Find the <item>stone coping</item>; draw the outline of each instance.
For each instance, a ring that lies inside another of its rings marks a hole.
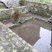
[[[20,37],[16,34],[10,30],[10,29],[0,22],[0,52],[38,52],[35,47],[35,50],[30,44],[25,41]]]

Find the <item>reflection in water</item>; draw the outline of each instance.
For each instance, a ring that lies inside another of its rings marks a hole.
[[[40,39],[35,43],[33,47],[36,47],[37,48],[39,52],[48,52],[49,48],[50,48],[51,40],[51,31],[48,30],[41,27],[40,30]]]

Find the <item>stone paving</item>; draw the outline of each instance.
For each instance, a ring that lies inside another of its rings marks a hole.
[[[13,32],[7,27],[0,22],[0,52],[39,52],[35,49],[33,49],[33,47],[28,43],[21,38],[16,34]]]

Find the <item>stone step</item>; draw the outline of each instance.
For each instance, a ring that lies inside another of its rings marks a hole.
[[[11,22],[9,22],[9,23],[5,25],[8,27],[14,26],[15,25]]]

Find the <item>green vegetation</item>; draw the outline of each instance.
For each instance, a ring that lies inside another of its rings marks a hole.
[[[0,5],[0,8],[6,8],[2,5]]]
[[[46,4],[52,3],[52,0],[41,0],[38,2],[44,3],[48,3]]]
[[[10,18],[10,13],[9,15],[7,11],[0,11],[0,21],[2,21]]]
[[[52,15],[52,10],[47,4],[35,3],[34,2],[34,6],[30,7],[30,12],[32,12],[32,13],[40,15],[46,17],[51,17]]]
[[[0,21],[1,21],[9,19],[9,16],[8,18],[6,17],[0,17]]]
[[[19,4],[21,5],[25,5],[26,0],[20,0]]]
[[[29,0],[30,1],[36,2],[44,4],[47,4],[52,3],[52,0]],[[28,1],[28,0],[27,0],[27,1]]]

